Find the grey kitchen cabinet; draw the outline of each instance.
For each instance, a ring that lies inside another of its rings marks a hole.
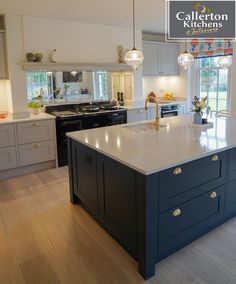
[[[7,79],[8,77],[7,58],[6,51],[5,36],[5,32],[0,32],[0,79]]]
[[[144,56],[143,67],[143,75],[146,76],[154,76],[175,75],[179,75],[179,67],[177,62],[177,58],[179,54],[179,46],[178,44],[154,42],[143,42],[143,52]]]

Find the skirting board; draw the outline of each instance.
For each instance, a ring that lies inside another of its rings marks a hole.
[[[34,172],[48,169],[57,167],[56,166],[56,162],[54,159],[53,161],[49,161],[38,164],[31,165],[23,167],[16,168],[0,172],[0,180],[2,179],[6,179],[12,177],[18,176]]]

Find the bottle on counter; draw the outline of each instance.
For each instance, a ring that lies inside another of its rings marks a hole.
[[[123,92],[121,92],[120,95],[120,106],[124,106],[124,99]]]
[[[120,103],[120,92],[117,92],[117,100],[119,106]]]

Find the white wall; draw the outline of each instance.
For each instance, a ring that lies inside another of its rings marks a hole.
[[[173,92],[174,97],[185,98],[186,100],[187,94],[184,85],[183,78],[180,76],[155,76],[153,77],[144,77],[143,80],[143,96],[145,97],[152,91],[154,91],[158,96],[164,94],[162,93],[168,91]]]
[[[26,16],[6,15],[7,43],[7,47],[11,84],[9,89],[12,94],[9,104],[9,111],[20,114],[24,114],[28,111],[27,106],[26,84],[25,73],[22,69],[20,62],[25,61],[25,54],[28,52],[42,52],[44,55],[43,61],[47,62],[51,51],[55,48],[57,49],[57,62],[100,63],[114,63],[118,62],[118,46],[121,45],[128,49],[132,48],[132,30],[125,28],[90,24],[77,22],[30,17]],[[142,71],[141,68],[134,74],[134,84],[135,100],[140,100],[142,97]],[[137,48],[141,49],[142,45],[142,37],[141,30],[137,30],[136,36]]]

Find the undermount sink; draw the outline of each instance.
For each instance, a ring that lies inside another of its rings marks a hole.
[[[144,123],[141,123],[130,125],[123,126],[123,127],[133,131],[143,131],[152,130],[156,130],[156,126],[155,126],[154,122],[148,122]],[[164,128],[168,126],[164,125],[161,125],[160,123],[159,128]]]

